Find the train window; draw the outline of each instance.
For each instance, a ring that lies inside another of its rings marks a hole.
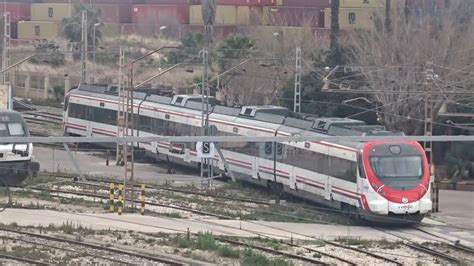
[[[10,136],[24,136],[25,134],[25,132],[21,123],[8,123],[8,127]]]

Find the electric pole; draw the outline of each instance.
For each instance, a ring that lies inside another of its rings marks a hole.
[[[433,134],[434,105],[433,92],[433,82],[435,77],[433,69],[433,62],[427,62],[426,67],[425,99],[425,113],[424,126],[425,136],[432,136]],[[432,212],[439,212],[439,205],[438,207],[439,199],[438,188],[435,176],[435,167],[433,161],[433,144],[430,140],[424,143],[424,147],[425,151],[429,164],[430,178],[431,186],[432,208]]]
[[[301,78],[302,58],[302,52],[301,47],[297,47],[296,50],[296,59],[295,74],[295,78],[294,99],[294,112],[299,113],[301,113]]]
[[[87,39],[88,35],[87,30],[87,13],[84,9],[82,12],[82,24],[81,22],[82,28],[82,43],[81,64],[81,83],[87,83],[87,60],[88,46]]]
[[[205,46],[201,52],[203,61],[203,66],[202,87],[201,92],[202,102],[201,111],[202,115],[201,132],[202,136],[211,136],[211,131],[209,125],[209,101],[210,93],[208,72],[209,66],[209,46],[212,41],[213,24],[214,25],[217,7],[217,0],[204,0],[202,3],[202,14],[205,36]],[[214,159],[201,158],[201,185],[203,186],[205,177],[207,177],[207,187],[210,189],[213,175],[213,163]]]
[[[332,0],[331,3],[331,26],[330,43],[331,63],[335,65],[339,64],[340,63],[338,59],[339,45],[338,41],[340,25],[339,27],[339,0]]]
[[[9,12],[5,12],[3,16],[4,18],[4,34],[3,39],[2,60],[2,68],[3,70],[8,68],[10,59],[10,53],[9,55],[10,46],[10,42],[11,38],[10,33],[10,14]],[[8,85],[9,81],[9,71],[5,71],[2,75],[2,84],[4,85]],[[13,95],[7,95],[10,99]]]

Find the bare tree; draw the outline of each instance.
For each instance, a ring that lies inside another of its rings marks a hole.
[[[212,35],[213,31],[213,27],[215,22],[215,18],[217,9],[217,0],[203,0],[202,3],[202,11],[203,21],[205,29],[205,34],[208,39],[208,42],[211,42]]]
[[[352,53],[352,63],[357,65],[370,66],[362,72],[366,88],[384,92],[372,95],[373,99],[380,104],[379,116],[385,125],[392,129],[401,130],[408,134],[423,134],[424,104],[426,93],[410,94],[405,92],[423,92],[426,88],[426,62],[432,62],[436,76],[433,82],[434,91],[446,94],[434,96],[435,106],[434,110],[435,118],[443,103],[457,99],[448,92],[457,91],[472,91],[473,83],[472,73],[474,69],[472,62],[474,58],[474,50],[472,46],[474,39],[474,4],[469,1],[463,1],[459,0],[448,8],[432,13],[425,13],[421,15],[408,17],[402,8],[390,11],[393,23],[389,33],[382,23],[377,23],[372,31],[361,31],[351,36],[351,40],[348,46]],[[379,15],[376,21],[381,22],[383,15]]]

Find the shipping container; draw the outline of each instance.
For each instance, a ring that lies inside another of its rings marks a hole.
[[[72,2],[73,4],[82,3],[87,4],[91,2],[94,4],[124,4],[128,5],[137,4],[141,4],[145,3],[144,0],[91,0],[43,0],[45,1],[40,1],[38,2],[47,3],[70,3]]]
[[[73,10],[73,6],[68,4],[58,3],[43,3],[39,4],[31,4],[31,21],[55,21],[57,22],[62,21],[63,18],[70,17]]]
[[[25,20],[30,20],[31,16],[30,9],[30,4],[26,3],[6,3],[5,5],[0,3],[0,12],[2,15],[6,12],[5,11],[10,13],[10,20],[11,22],[15,22]]]
[[[218,6],[216,12],[215,25],[250,25],[251,21],[252,13],[256,13],[250,6],[225,6]],[[194,5],[189,7],[190,13],[190,24],[195,25],[203,25],[202,12],[202,5]]]
[[[331,0],[277,0],[276,4],[279,5],[284,6],[288,6],[307,7],[324,7],[322,8],[330,7],[331,3]]]
[[[266,6],[277,5],[278,1],[282,1],[280,0],[217,0],[217,5],[224,5],[245,6]],[[200,5],[202,4],[202,0],[188,0],[189,5]],[[145,0],[148,1],[159,1],[161,0]],[[166,1],[167,0],[163,0],[161,1]]]
[[[340,8],[384,8],[385,6],[386,0],[340,0]]]
[[[385,11],[384,9],[372,8],[340,8],[339,13],[339,24],[340,28],[346,29],[357,28],[370,28],[374,27],[375,19],[379,18],[383,20],[384,19]],[[331,9],[327,7],[324,11],[325,15],[325,27],[331,27]]]
[[[41,21],[22,21],[18,23],[18,39],[45,39],[50,40],[58,37],[60,33],[61,26],[59,22]]]
[[[132,5],[132,23],[157,23],[161,25],[188,24],[189,24],[189,10],[188,6],[184,5]]]
[[[130,5],[121,5],[101,4],[96,4],[95,7],[100,10],[100,20],[105,23],[130,23],[132,20],[132,10]]]
[[[300,26],[315,27],[324,27],[324,13],[323,15],[324,8],[314,7],[305,7],[283,6],[274,6],[272,7],[264,7],[263,10],[262,25],[277,26],[302,27]]]
[[[192,2],[189,0],[144,0],[144,4],[148,4],[165,5],[188,5]]]

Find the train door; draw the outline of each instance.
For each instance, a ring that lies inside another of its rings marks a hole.
[[[86,126],[86,133],[88,137],[90,137],[92,136],[94,120],[93,107],[89,106],[87,106],[86,111],[86,122],[85,120]]]
[[[325,191],[324,196],[326,200],[332,200],[332,177],[328,175],[326,175]],[[328,170],[333,167],[338,167],[337,165],[333,165],[331,162],[330,150],[328,146],[326,149],[326,154],[324,155],[326,158],[325,162],[327,162],[325,166],[323,166],[328,168],[329,169],[325,171],[323,172],[328,173],[332,172]]]
[[[365,175],[365,171],[363,166],[362,157],[359,153],[357,156],[357,163],[358,167],[357,176],[357,193],[359,194],[363,194],[364,192],[363,186],[366,179]]]

